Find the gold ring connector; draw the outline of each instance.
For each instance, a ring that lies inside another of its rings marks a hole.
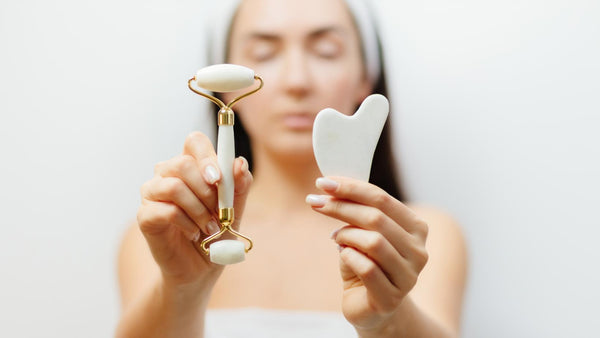
[[[226,125],[234,125],[234,114],[233,110],[229,107],[226,106],[221,108],[218,114],[218,124],[219,126]]]
[[[232,208],[220,208],[218,212],[219,220],[220,223],[224,226],[229,227],[233,224],[234,220],[234,209]]]

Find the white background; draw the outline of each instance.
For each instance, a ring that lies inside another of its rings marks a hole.
[[[432,204],[453,213],[463,226],[470,246],[471,270],[464,315],[464,337],[599,337],[596,321],[600,299],[598,192],[600,188],[600,2],[591,0],[401,1],[388,0],[379,2],[394,93],[394,117],[404,182],[415,200]],[[115,260],[118,242],[127,223],[135,217],[140,185],[151,177],[154,163],[179,153],[185,134],[206,124],[200,99],[188,91],[185,83],[203,61],[201,1],[15,1],[0,1],[0,288],[0,337],[109,337],[113,332],[119,313]]]

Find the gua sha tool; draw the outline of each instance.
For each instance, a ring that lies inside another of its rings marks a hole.
[[[234,220],[234,211],[233,207],[234,193],[233,166],[235,155],[233,127],[234,123],[234,113],[232,108],[235,103],[261,89],[263,85],[263,80],[255,74],[253,70],[242,66],[230,64],[219,64],[200,69],[195,76],[188,81],[188,87],[196,93],[210,100],[221,108],[218,113],[218,129],[217,150],[218,164],[223,177],[218,185],[218,217],[220,225],[220,231],[203,240],[200,245],[203,252],[208,255],[213,263],[224,265],[239,263],[245,259],[245,255],[253,246],[252,240],[236,231],[232,227]],[[230,92],[247,88],[257,81],[259,81],[259,86],[255,89],[233,99],[230,103],[226,104],[214,96],[195,89],[192,83],[203,89],[214,92]],[[229,232],[237,237],[247,241],[248,247],[242,242],[235,240],[216,240],[223,236],[225,232]]]
[[[345,115],[331,108],[326,108],[319,112],[315,119],[313,127],[313,149],[318,166],[323,176],[344,176],[368,181],[374,152],[389,112],[389,102],[385,96],[378,94],[374,94],[365,99],[355,114],[351,116]]]

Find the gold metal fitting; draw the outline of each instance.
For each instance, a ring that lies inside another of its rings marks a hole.
[[[218,213],[219,221],[221,225],[220,231],[208,237],[201,242],[201,249],[206,255],[210,255],[209,244],[222,236],[225,232],[229,232],[235,236],[244,240],[249,244],[245,249],[246,253],[250,251],[253,247],[253,243],[251,239],[234,230],[232,227],[234,220],[234,208],[220,208]]]
[[[263,87],[264,83],[261,77],[254,75],[254,79],[258,81],[259,83],[258,87],[233,99],[232,101],[226,104],[222,101],[216,97],[207,93],[205,93],[195,88],[191,84],[195,82],[195,77],[188,80],[188,88],[195,93],[204,97],[208,99],[214,103],[221,108],[227,107],[228,108],[232,108],[236,103],[242,99],[247,97],[259,91]]]
[[[232,208],[220,208],[218,212],[219,220],[220,223],[224,226],[229,227],[233,224],[234,220],[234,209]]]
[[[218,124],[219,126],[226,125],[234,125],[234,113],[232,109],[226,106],[221,108],[218,114]]]

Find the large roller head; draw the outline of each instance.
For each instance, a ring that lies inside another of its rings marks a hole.
[[[206,67],[199,70],[194,78],[198,86],[207,90],[215,92],[229,92],[239,90],[251,86],[255,80],[255,74],[253,70],[243,66],[231,64],[219,64]]]
[[[235,264],[244,261],[245,257],[245,246],[243,242],[235,240],[222,240],[211,243],[210,247],[210,259],[212,263],[223,265]]]

